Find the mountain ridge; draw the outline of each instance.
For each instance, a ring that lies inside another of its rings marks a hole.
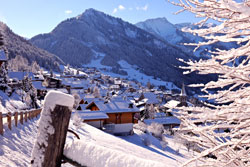
[[[113,17],[102,12],[97,11],[93,9],[89,9],[76,17],[65,20],[58,24],[50,33],[38,35],[30,39],[33,44],[58,56],[64,61],[74,66],[82,67],[81,66],[99,58],[102,65],[109,66],[112,71],[119,72],[122,70],[118,62],[122,60],[126,61],[128,64],[137,66],[139,71],[145,74],[160,78],[163,80],[173,82],[177,85],[181,85],[183,83],[190,83],[195,77],[202,82],[207,80],[196,75],[184,76],[178,66],[184,65],[175,59],[180,58],[186,60],[190,59],[198,60],[197,58],[182,51],[177,47],[146,31],[139,28],[134,25],[124,21],[122,19]]]

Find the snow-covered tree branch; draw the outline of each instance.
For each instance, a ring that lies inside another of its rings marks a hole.
[[[231,0],[180,0],[171,3],[175,5],[182,7],[182,11],[176,12],[190,11],[203,20],[196,24],[202,25],[211,19],[215,20],[219,23],[213,26],[197,29],[189,29],[185,31],[195,34],[206,39],[206,42],[187,44],[194,45],[197,49],[201,46],[208,45],[218,42],[224,42],[228,43],[235,42],[239,46],[228,50],[218,49],[214,51],[210,50],[208,52],[212,54],[211,59],[205,60],[184,62],[190,66],[181,67],[186,70],[186,74],[196,71],[200,74],[218,74],[218,80],[210,82],[204,85],[198,84],[191,86],[202,87],[202,90],[206,93],[205,97],[215,102],[215,105],[210,105],[210,107],[184,107],[180,108],[179,116],[182,121],[180,129],[183,133],[180,135],[187,140],[197,144],[199,146],[201,153],[197,153],[195,157],[182,165],[185,166],[209,166],[213,167],[220,166],[228,166],[232,167],[241,166],[250,166],[250,66],[249,62],[250,56],[250,0],[240,1],[242,2]]]

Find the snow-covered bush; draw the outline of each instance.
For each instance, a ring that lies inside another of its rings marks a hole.
[[[138,121],[138,123],[133,125],[134,129],[137,129],[145,133],[146,133],[147,129],[147,125],[141,121]]]
[[[79,115],[78,111],[76,110],[74,113],[73,118],[72,116],[73,124],[76,128],[77,129],[78,129],[83,125],[83,121],[84,121]]]
[[[164,133],[164,128],[162,124],[159,124],[154,122],[150,124],[147,128],[148,131],[154,136],[158,138],[162,138],[162,134]]]
[[[150,119],[154,119],[155,115],[155,111],[156,112],[154,107],[153,104],[151,104],[148,109],[149,114],[148,112],[148,114]]]
[[[75,110],[78,106],[81,99],[80,98],[79,94],[75,93],[73,94],[74,100],[74,104],[73,108],[75,108]]]
[[[210,50],[211,58],[206,60],[192,61],[184,62],[189,66],[181,68],[186,70],[185,74],[196,71],[200,74],[218,74],[218,81],[211,81],[206,84],[202,84],[190,85],[196,87],[201,87],[203,92],[206,93],[205,97],[213,101],[218,105],[209,105],[209,107],[182,107],[178,113],[180,114],[181,123],[180,130],[190,132],[195,135],[184,133],[180,134],[182,138],[194,143],[203,151],[183,164],[183,166],[200,166],[215,167],[228,166],[226,167],[250,166],[250,85],[250,66],[249,62],[250,56],[250,0],[243,1],[227,0],[211,0],[195,1],[191,0],[183,1],[179,0],[179,3],[172,3],[183,8],[180,12],[187,10],[192,12],[198,17],[204,18],[197,24],[203,25],[210,19],[216,20],[218,24],[211,26],[204,26],[197,29],[186,29],[186,31],[202,37],[206,40],[197,44],[190,44],[198,47],[221,42],[229,43],[235,43],[239,45],[235,48]],[[230,129],[227,131],[221,131],[224,129]]]

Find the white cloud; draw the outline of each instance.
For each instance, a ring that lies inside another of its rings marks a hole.
[[[71,14],[73,12],[71,10],[67,10],[66,9],[65,14]]]
[[[126,9],[123,5],[119,5],[118,8],[120,10],[125,10]]]
[[[118,11],[117,8],[114,8],[112,13],[114,14]]]
[[[148,4],[146,4],[143,8],[142,6],[142,10],[147,11],[148,9]]]
[[[144,5],[146,6],[138,7],[136,7],[136,10],[140,10],[147,11],[148,9],[148,4]]]
[[[112,13],[114,14],[118,12],[119,11],[125,10],[126,8],[122,5],[120,5],[116,8],[114,8]]]

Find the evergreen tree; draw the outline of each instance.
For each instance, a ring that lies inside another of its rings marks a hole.
[[[27,93],[25,94],[31,98],[27,98],[30,99],[30,103],[29,101],[26,102],[30,104],[30,107],[34,108],[38,108],[37,101],[36,103],[37,99],[37,91],[33,85],[32,83],[32,79],[27,76],[29,75],[26,75],[23,80],[22,83],[22,89]]]

